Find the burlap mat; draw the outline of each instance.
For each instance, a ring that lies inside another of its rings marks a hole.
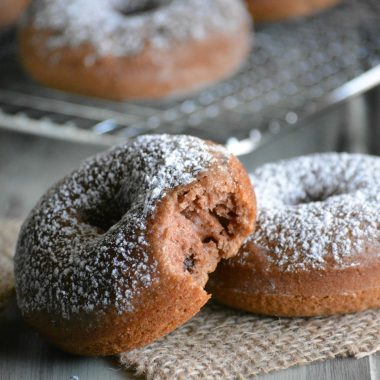
[[[135,369],[139,375],[145,375],[147,379],[242,379],[269,372],[334,357],[352,356],[359,358],[380,350],[380,310],[348,315],[323,318],[308,318],[284,319],[263,317],[237,312],[211,303],[184,326],[156,342],[142,349],[132,351],[121,355],[120,360],[124,366]]]
[[[18,233],[22,222],[10,220],[0,220],[0,310],[4,307],[14,291],[13,259]]]
[[[380,310],[373,310],[361,313],[327,318],[291,319],[267,318],[239,312],[211,303],[185,325],[163,338],[144,348],[120,355],[120,362],[129,369],[134,368],[139,375],[145,375],[147,379],[242,379],[269,372],[339,356],[352,356],[360,358],[380,350]],[[0,220],[0,310],[14,292],[13,263],[14,248],[21,222]]]

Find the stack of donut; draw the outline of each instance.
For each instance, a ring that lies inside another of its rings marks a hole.
[[[190,136],[146,135],[88,160],[77,170],[61,180],[44,195],[30,214],[20,233],[15,260],[16,287],[19,306],[25,319],[49,340],[66,351],[89,355],[109,355],[142,346],[175,329],[197,313],[210,297],[203,289],[211,272],[207,287],[219,302],[245,311],[276,316],[316,316],[359,311],[380,306],[380,158],[369,156],[331,153],[308,156],[266,165],[256,170],[252,177],[258,199],[258,216],[256,221],[256,199],[249,177],[238,160],[219,146]]]
[[[49,340],[66,351],[89,355],[110,355],[144,345],[173,330],[197,313],[210,297],[203,289],[209,274],[221,259],[235,255],[245,238],[252,232],[255,218],[255,199],[249,178],[239,161],[220,146],[188,136],[146,135],[88,160],[77,170],[60,181],[43,196],[22,227],[15,259],[16,288],[19,306],[25,319]]]

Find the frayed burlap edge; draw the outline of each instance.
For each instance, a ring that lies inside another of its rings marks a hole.
[[[243,379],[269,372],[331,358],[351,356],[361,358],[380,350],[380,310],[372,310],[360,313],[322,318],[298,318],[292,319],[263,317],[234,311],[211,303],[185,325],[149,346],[120,355],[120,362],[126,367],[134,369],[138,375],[143,375],[148,379],[218,379],[222,378]]]

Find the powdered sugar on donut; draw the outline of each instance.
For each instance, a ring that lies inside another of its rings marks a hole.
[[[153,215],[157,203],[169,189],[192,182],[199,173],[207,169],[214,160],[215,149],[224,154],[228,154],[223,150],[207,145],[202,140],[188,136],[146,135],[85,161],[81,167],[65,178],[47,192],[33,210],[22,228],[15,259],[18,302],[23,313],[42,311],[68,319],[72,314],[95,311],[99,312],[114,308],[119,312],[132,311],[136,305],[136,300],[141,291],[150,287],[159,279],[157,263],[149,253],[149,245],[146,237],[148,220]]]
[[[179,43],[189,40],[200,40],[214,32],[227,32],[238,29],[243,24],[249,22],[249,17],[241,0],[91,0],[36,0],[32,4],[23,23],[41,30],[50,30],[54,32],[49,38],[48,43],[51,48],[70,46],[74,47],[88,44],[93,47],[97,55],[129,56],[137,54],[146,46],[150,46],[160,49],[168,49]],[[144,12],[138,12],[148,6],[152,8]]]
[[[328,153],[301,157],[265,165],[255,171],[252,178],[258,201],[258,217],[256,231],[249,239],[258,245],[270,250],[269,259],[286,271],[310,269],[323,269],[328,263],[336,268],[342,268],[359,265],[363,254],[369,245],[377,247],[380,256],[380,158],[365,155]],[[244,260],[244,252],[240,259]]]

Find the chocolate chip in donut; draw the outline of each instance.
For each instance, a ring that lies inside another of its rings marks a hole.
[[[146,344],[171,331],[194,315],[210,297],[203,289],[210,272],[214,270],[220,259],[233,256],[254,227],[255,201],[249,178],[239,161],[220,146],[190,136],[146,135],[138,138],[88,160],[77,170],[64,178],[47,192],[32,211],[22,229],[15,258],[15,268],[18,303],[25,319],[49,340],[66,351],[91,355],[107,355],[132,349]]]

